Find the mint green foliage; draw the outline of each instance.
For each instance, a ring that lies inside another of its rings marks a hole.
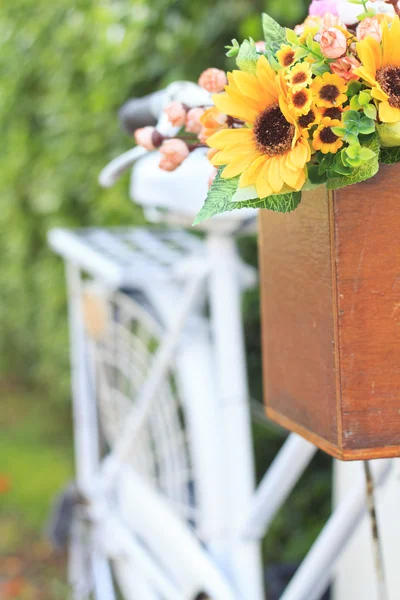
[[[359,145],[359,135],[367,135],[375,132],[375,120],[363,115],[355,110],[350,110],[343,113],[342,118],[342,126],[333,127],[332,130],[335,134],[343,138],[344,141],[351,145]]]
[[[237,202],[233,202],[232,198],[238,188],[239,177],[224,179],[220,176],[223,170],[223,166],[219,171],[210,189],[204,205],[196,217],[193,226],[214,216],[225,212],[229,212],[235,209],[254,208],[266,209],[278,212],[289,212],[295,209],[298,205],[301,199],[301,192],[296,192],[269,196],[263,199],[259,199]]]
[[[363,161],[358,161],[362,163],[356,167],[352,167],[350,173],[341,175],[339,171],[337,176],[332,176],[327,183],[327,188],[332,190],[337,189],[366,180],[372,177],[378,172],[379,168],[380,145],[376,134],[374,134],[362,141],[361,146],[360,154],[367,158]],[[348,162],[353,159],[346,153],[345,159],[348,165]],[[343,151],[340,155],[343,156]]]
[[[368,90],[361,90],[359,94],[352,97],[350,102],[350,106],[352,110],[357,111],[362,111],[366,117],[376,121],[377,114],[377,110],[374,104],[373,104],[371,92]]]

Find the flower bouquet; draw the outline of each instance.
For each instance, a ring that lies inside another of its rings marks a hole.
[[[209,69],[202,74],[198,83],[212,94],[212,106],[191,108],[176,103],[166,108],[172,124],[183,127],[196,139],[164,139],[148,128],[137,133],[137,141],[149,148],[159,147],[162,153],[161,168],[173,171],[196,148],[205,145],[210,148],[208,155],[216,170],[206,201],[195,221],[197,223],[219,213],[245,207],[263,208],[281,212],[290,212],[300,204],[303,191],[324,185],[331,191],[374,177],[381,163],[391,164],[400,160],[400,44],[400,25],[397,2],[368,2],[364,0],[313,0],[307,20],[293,30],[282,27],[269,16],[263,15],[264,42],[245,41],[240,45],[235,39],[228,48],[228,56],[235,57],[238,69],[227,74],[217,69]]]

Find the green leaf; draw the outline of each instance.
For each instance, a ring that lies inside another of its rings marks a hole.
[[[356,95],[357,96],[353,96],[350,101],[350,108],[355,111],[357,111],[361,109],[361,106],[359,102],[358,96]]]
[[[374,152],[374,157],[370,160],[365,162],[358,167],[354,168],[348,176],[329,178],[327,184],[327,188],[332,190],[337,189],[366,180],[374,176],[379,171],[379,156],[380,146],[377,135],[373,135],[363,143],[364,147],[369,149]]]
[[[262,16],[262,23],[265,41],[269,44],[273,42],[277,42],[281,44],[286,42],[286,33],[285,29],[281,26],[271,17],[265,13]]]
[[[360,92],[358,97],[359,101],[359,104],[362,106],[366,106],[371,100],[371,93],[365,90]]]
[[[363,117],[360,121],[359,126],[359,132],[364,135],[372,134],[375,130],[375,121],[367,117]]]
[[[258,58],[258,54],[254,45],[249,40],[245,40],[241,45],[236,59],[236,63],[239,69],[248,73],[255,74],[256,70],[256,66]]]
[[[347,91],[347,95],[350,97],[357,95],[362,88],[362,84],[361,84],[357,81],[352,81],[349,85]]]
[[[263,199],[256,198],[252,200],[237,202],[232,202],[232,199],[238,187],[239,177],[228,179],[221,178],[221,173],[224,167],[221,167],[210,189],[205,203],[193,222],[193,226],[198,224],[207,219],[219,214],[237,209],[250,208],[259,209],[266,209],[274,211],[287,213],[292,211],[297,207],[301,200],[301,192],[292,192],[283,194],[273,195]]]
[[[360,158],[364,161],[368,161],[372,159],[376,156],[376,154],[372,149],[364,147],[363,146],[360,150],[359,154]]]
[[[291,29],[287,28],[286,29],[286,38],[289,43],[296,45],[298,45],[299,42],[297,34]]]
[[[380,162],[384,164],[394,164],[400,162],[400,146],[396,147],[386,148],[381,148]]]
[[[321,76],[325,73],[330,72],[330,70],[329,65],[326,64],[325,59],[316,62],[311,65],[312,73],[316,76]]]
[[[378,136],[382,147],[387,148],[395,148],[400,147],[400,122],[395,123],[383,123],[376,126]]]
[[[327,177],[324,171],[324,173],[320,173],[319,166],[317,165],[313,165],[313,164],[308,167],[308,178],[311,183],[317,185],[321,184],[326,182],[327,178]]]
[[[365,20],[367,18],[371,18],[375,17],[375,11],[371,10],[369,10],[357,16],[357,19],[361,21]]]
[[[356,123],[358,124],[360,120],[360,115],[357,111],[353,110],[350,110],[343,113],[342,118],[343,123]]]
[[[323,158],[320,158],[319,171],[319,175],[321,175],[327,171],[328,171],[333,161],[334,157],[333,155],[329,153],[325,155],[324,156],[321,152],[320,155]]]
[[[231,45],[224,46],[227,50],[226,55],[228,57],[235,57],[239,54],[240,46],[239,42],[235,39],[231,40]]]
[[[364,108],[364,113],[366,116],[374,121],[376,120],[377,116],[377,110],[374,104],[367,104]]]
[[[336,126],[331,128],[332,132],[336,135],[340,137],[345,135],[347,132],[348,131],[344,128],[339,126]]]

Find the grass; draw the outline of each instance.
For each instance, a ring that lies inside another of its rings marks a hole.
[[[52,504],[56,495],[71,478],[73,473],[73,463],[71,435],[70,409],[57,403],[39,392],[2,383],[2,404],[0,415],[0,597],[33,600],[39,599],[60,600],[68,597],[65,586],[64,557],[54,554],[45,538],[44,534]]]

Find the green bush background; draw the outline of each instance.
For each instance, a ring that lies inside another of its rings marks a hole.
[[[194,80],[204,68],[211,65],[226,67],[232,65],[224,55],[224,47],[233,37],[242,38],[249,35],[261,39],[260,13],[266,9],[284,23],[291,24],[303,19],[304,7],[301,2],[216,0],[102,0],[15,0],[3,3],[0,24],[0,114],[1,132],[0,155],[1,166],[0,189],[0,370],[48,386],[54,397],[66,398],[68,394],[68,356],[63,273],[60,262],[46,247],[46,231],[56,226],[135,224],[141,221],[141,212],[133,207],[127,196],[127,178],[111,191],[102,190],[97,183],[98,172],[108,160],[131,146],[131,140],[118,129],[116,110],[128,97],[142,95],[179,78]]]
[[[0,27],[0,165],[0,376],[34,385],[44,392],[39,397],[43,410],[48,411],[69,398],[69,368],[64,276],[61,261],[51,253],[46,244],[46,232],[53,227],[128,225],[144,222],[141,211],[128,200],[127,177],[111,190],[102,190],[97,183],[98,173],[109,160],[132,145],[132,141],[120,131],[116,119],[117,108],[129,97],[142,95],[178,79],[195,80],[201,71],[208,66],[231,68],[234,64],[224,56],[224,46],[233,38],[261,38],[260,12],[267,11],[283,24],[292,25],[303,20],[308,0],[285,2],[281,0],[67,0],[14,0],[2,4]],[[305,477],[304,490],[278,519],[276,533],[266,550],[273,560],[296,558],[314,534],[327,507],[327,477],[324,473],[325,462],[321,460]],[[260,356],[258,294],[247,297],[245,309],[249,363],[254,396],[260,397]],[[283,436],[255,429],[259,475],[263,472],[281,442]],[[246,257],[254,263],[256,252],[254,239],[241,244]],[[304,521],[308,522],[305,542],[302,536]]]

